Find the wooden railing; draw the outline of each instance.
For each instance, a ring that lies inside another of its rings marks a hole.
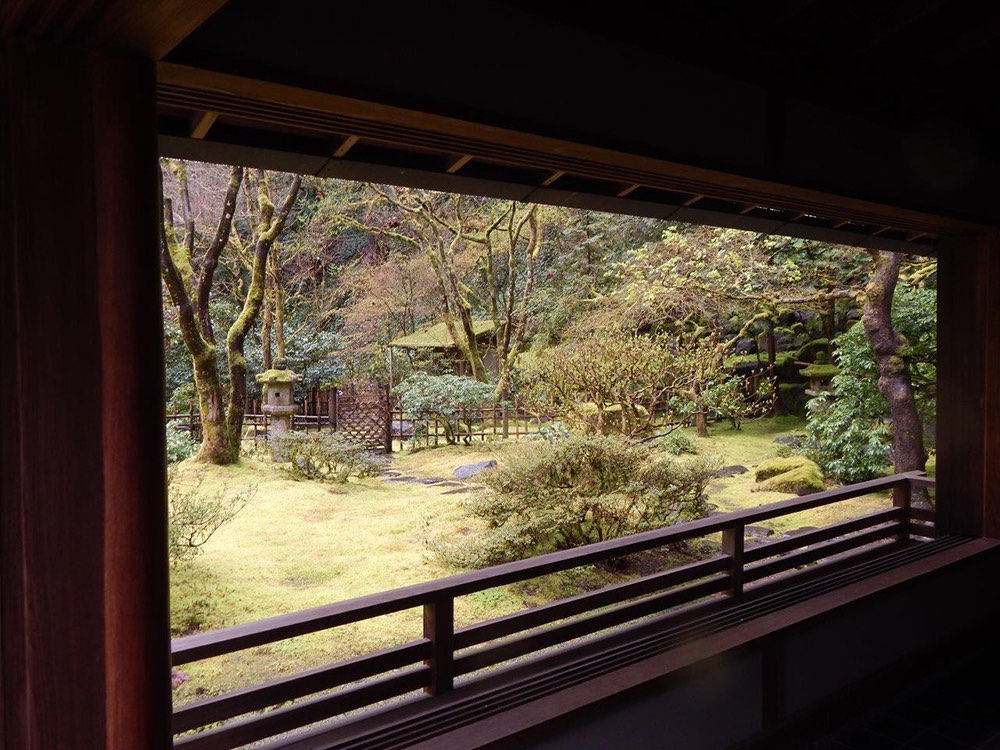
[[[417,607],[423,608],[423,633],[415,640],[387,649],[175,708],[173,723],[176,747],[204,750],[228,749],[270,737],[420,690],[437,696],[452,691],[456,678],[710,597],[740,597],[749,584],[836,556],[872,551],[874,544],[896,545],[934,537],[933,511],[910,506],[914,488],[933,488],[933,481],[916,472],[911,472],[577,548],[553,553],[224,629],[174,639],[173,664],[177,666]],[[456,597],[703,537],[721,537],[721,553],[702,560],[465,627],[455,628],[454,607]],[[892,491],[890,508],[769,543],[746,545],[746,526],[888,489]]]

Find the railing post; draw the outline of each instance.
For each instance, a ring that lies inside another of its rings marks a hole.
[[[731,557],[730,580],[730,587],[728,592],[729,596],[737,596],[743,593],[743,568],[745,528],[743,524],[723,530],[722,545],[723,553]]]
[[[892,496],[893,506],[902,509],[901,530],[896,539],[901,542],[908,540],[910,535],[910,512],[912,496],[912,486],[909,476],[897,484],[892,487]]]
[[[454,672],[454,603],[450,595],[424,604],[423,614],[423,634],[431,643],[431,657],[425,662],[430,668],[430,680],[424,691],[431,695],[438,695],[449,691],[453,688]]]

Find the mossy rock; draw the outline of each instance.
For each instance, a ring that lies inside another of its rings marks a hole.
[[[761,484],[758,489],[768,491],[788,493],[799,495],[804,495],[823,490],[825,487],[822,474],[818,466],[813,462],[807,459],[805,463],[797,468],[772,477]]]
[[[791,471],[807,464],[811,464],[815,465],[811,460],[804,456],[800,455],[793,455],[795,456],[771,458],[761,462],[755,469],[755,481],[761,482],[784,473]]]

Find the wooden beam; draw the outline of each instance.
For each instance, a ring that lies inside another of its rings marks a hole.
[[[689,198],[682,203],[682,206],[687,207],[692,206],[704,198],[705,196],[701,194],[694,194]]]
[[[624,187],[616,193],[616,197],[623,198],[627,196],[642,186],[638,183],[633,183]]]
[[[880,226],[886,223],[905,231],[925,231],[932,234],[974,234],[988,229],[978,224],[872,202],[616,150],[529,133],[297,87],[163,62],[157,65],[159,85],[158,95],[163,105],[216,110],[225,115],[228,107],[238,109],[244,119],[253,120],[255,110],[260,109],[259,127],[264,130],[317,133],[344,132],[344,122],[352,122],[351,131],[362,138],[383,143],[439,149],[444,153],[460,153],[515,167],[534,170],[561,171],[582,177],[622,184],[639,183],[648,187],[700,197],[710,195],[737,203],[755,203],[818,216],[847,218],[857,223]]]
[[[852,220],[848,219],[843,219],[835,222],[832,226],[833,229],[840,229],[848,224],[852,223]]]
[[[465,154],[451,160],[445,170],[449,174],[454,174],[456,173],[469,162],[474,158],[470,155]]]
[[[210,129],[219,116],[218,112],[211,111],[197,112],[192,119],[190,137],[199,140],[205,138]]]
[[[923,237],[927,236],[927,232],[911,232],[906,234],[905,239],[906,242],[913,242]]]
[[[760,207],[755,204],[749,203],[751,204],[745,204],[740,207],[738,213],[741,215],[745,215],[750,213]]]
[[[891,229],[893,227],[885,225],[880,227],[871,233],[871,236],[877,236]]]
[[[566,174],[566,172],[561,170],[557,170],[552,173],[541,182],[541,186],[545,187],[549,186],[554,183]]]
[[[350,135],[345,137],[334,151],[333,156],[337,158],[341,158],[347,154],[360,140],[359,136],[354,135]]]
[[[172,50],[226,4],[229,0],[115,0],[96,26],[95,35],[101,43],[127,49],[153,60],[161,60]]]

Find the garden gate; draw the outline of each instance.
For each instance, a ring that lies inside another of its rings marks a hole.
[[[351,442],[362,445],[371,450],[382,450],[387,453],[392,452],[392,441],[390,415],[393,404],[388,387],[369,381],[354,381],[332,394],[331,404],[334,413],[333,428]]]

